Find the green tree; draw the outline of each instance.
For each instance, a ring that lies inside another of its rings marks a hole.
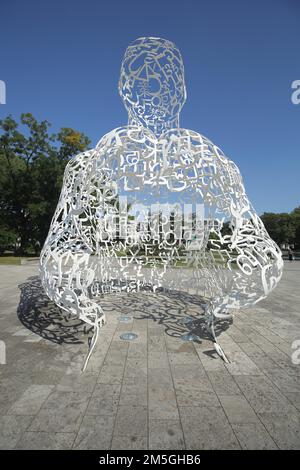
[[[264,213],[261,218],[270,236],[279,246],[285,243],[289,244],[294,243],[295,235],[295,224],[293,223],[292,216],[288,213]]]
[[[18,246],[20,254],[25,253],[28,249],[33,247],[36,251],[43,245],[58,199],[62,182],[65,165],[72,156],[86,149],[91,141],[83,134],[70,128],[62,128],[58,134],[49,134],[50,123],[46,120],[38,122],[31,113],[21,114],[20,125],[10,116],[0,121],[0,227],[5,234],[5,229],[18,240]]]
[[[295,230],[294,243],[296,249],[300,249],[300,206],[299,206],[292,211],[290,215],[291,215],[292,223],[294,227]]]
[[[17,240],[15,232],[11,231],[10,229],[6,227],[2,224],[1,226],[0,224],[0,255],[2,255],[6,249],[15,249]]]

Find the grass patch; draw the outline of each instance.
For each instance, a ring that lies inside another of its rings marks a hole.
[[[0,265],[21,265],[21,257],[13,256],[0,256]]]

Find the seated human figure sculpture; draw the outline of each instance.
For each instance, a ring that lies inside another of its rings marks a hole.
[[[197,132],[179,127],[179,115],[186,99],[183,62],[179,51],[173,43],[165,39],[148,37],[135,40],[126,50],[121,69],[119,91],[128,113],[128,125],[114,129],[103,137],[94,149],[83,152],[70,160],[66,167],[61,194],[40,259],[40,272],[43,286],[47,294],[59,307],[76,316],[94,327],[94,334],[87,360],[97,340],[99,328],[106,323],[101,303],[101,294],[134,291],[139,291],[144,288],[155,291],[159,288],[187,290],[206,299],[205,320],[217,352],[226,361],[226,356],[217,342],[214,327],[215,320],[231,317],[230,310],[252,306],[267,296],[280,280],[283,264],[280,250],[270,237],[247,197],[239,170],[215,144]]]

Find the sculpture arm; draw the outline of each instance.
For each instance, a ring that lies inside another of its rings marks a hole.
[[[92,265],[91,255],[95,253],[99,239],[99,234],[103,232],[101,217],[101,209],[105,209],[105,200],[112,199],[115,193],[115,185],[112,179],[109,168],[105,167],[105,157],[111,146],[111,141],[117,133],[113,131],[102,137],[96,148],[78,155],[70,160],[66,166],[61,194],[50,226],[49,233],[43,248],[40,259],[40,271],[43,284],[48,296],[57,303],[60,307],[84,317],[85,311],[89,311],[91,303],[88,290],[94,280],[95,270]],[[99,307],[93,301],[93,308],[98,311]],[[83,308],[83,303],[88,305],[87,309]],[[84,318],[86,322],[89,318]]]
[[[69,161],[65,169],[62,188],[60,196],[49,230],[41,255],[41,264],[49,262],[49,256],[61,255],[67,252],[75,254],[90,252],[89,241],[81,232],[78,225],[80,220],[80,216],[84,213],[84,196],[83,192],[84,182],[82,175],[82,171],[86,162],[90,156],[90,152],[86,152],[77,156]]]
[[[246,194],[242,178],[237,166],[225,157],[220,150],[215,147],[215,151],[217,159],[216,172],[217,192],[216,196],[218,211],[224,214],[224,220],[228,220],[230,224],[230,234],[224,236],[219,229],[219,238],[212,243],[227,254],[227,266],[231,269],[233,280],[226,301],[228,306],[236,307],[251,306],[268,295],[278,283],[282,275],[283,263],[280,249],[270,237],[262,221],[256,213]]]
[[[72,314],[75,314],[88,323],[94,325],[96,320],[102,315],[101,309],[89,298],[88,287],[91,281],[92,271],[89,267],[89,260],[92,248],[88,233],[82,230],[82,225],[86,218],[85,213],[87,196],[85,192],[86,184],[85,180],[88,176],[88,166],[93,152],[89,151],[75,157],[68,163],[65,170],[63,184],[60,196],[40,258],[40,273],[43,286],[48,296],[61,308]]]

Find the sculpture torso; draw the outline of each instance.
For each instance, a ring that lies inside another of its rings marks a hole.
[[[72,224],[69,229],[77,241],[73,252],[79,251],[88,254],[97,288],[108,291],[120,288],[132,290],[151,283],[154,289],[163,285],[175,288],[187,288],[203,292],[204,284],[199,282],[199,269],[211,264],[216,269],[237,261],[235,257],[224,248],[224,256],[216,265],[213,254],[219,239],[214,236],[210,252],[206,250],[210,236],[219,232],[229,213],[229,208],[239,211],[248,209],[247,202],[243,201],[245,195],[235,172],[235,165],[227,159],[216,146],[196,132],[183,129],[169,130],[158,139],[149,130],[132,126],[127,126],[114,130],[102,138],[96,149],[77,156],[69,163],[65,186],[68,192],[62,197]],[[202,272],[200,277],[203,282],[208,272]],[[179,266],[190,270],[169,270]],[[194,282],[191,278],[196,275]]]

